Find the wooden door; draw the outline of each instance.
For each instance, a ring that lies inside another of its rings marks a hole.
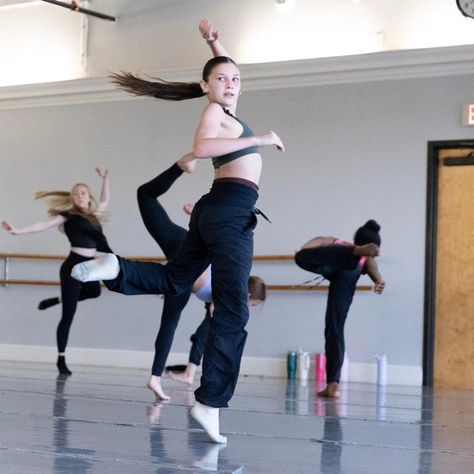
[[[435,319],[433,380],[435,387],[474,389],[474,154],[472,148],[439,149],[438,162],[438,175],[436,260],[435,287]]]

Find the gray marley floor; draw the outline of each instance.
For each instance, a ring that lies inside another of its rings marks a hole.
[[[229,438],[226,447],[209,443],[205,434],[188,415],[193,401],[193,389],[165,378],[163,386],[173,400],[164,404],[154,402],[152,394],[144,388],[148,373],[141,370],[82,367],[72,367],[74,374],[65,380],[56,376],[54,365],[0,362],[0,473],[101,473],[253,473],[289,474],[298,473],[397,473],[474,473],[474,393],[469,391],[429,390],[415,387],[391,386],[379,391],[375,385],[350,383],[342,386],[342,397],[338,402],[318,399],[314,380],[304,384],[275,378],[241,377],[231,407],[221,412],[221,431]]]

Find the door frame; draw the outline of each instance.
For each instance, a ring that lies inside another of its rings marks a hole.
[[[427,186],[426,223],[425,266],[424,318],[423,341],[423,386],[433,387],[434,361],[435,323],[436,310],[435,306],[436,290],[436,261],[437,239],[438,187],[439,171],[438,173],[439,152],[443,150],[459,148],[472,148],[474,152],[474,139],[468,139],[464,140],[455,140],[433,141],[428,142]]]

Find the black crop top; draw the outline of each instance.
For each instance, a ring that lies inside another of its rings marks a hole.
[[[212,159],[214,169],[216,169],[223,165],[243,156],[254,153],[258,153],[258,146],[252,146],[213,158]],[[254,132],[242,121],[233,115],[227,110],[223,108],[224,112],[236,120],[242,125],[243,129],[242,134],[238,137],[245,137],[254,136]]]
[[[98,251],[110,253],[112,252],[102,231],[102,228],[100,224],[95,225],[89,220],[81,215],[68,212],[62,212],[59,214],[67,219],[63,226],[64,227],[64,231],[69,240],[72,247],[93,248],[97,249]]]

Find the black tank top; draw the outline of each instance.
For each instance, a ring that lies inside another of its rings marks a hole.
[[[63,226],[64,227],[64,231],[69,240],[72,247],[93,248],[97,249],[98,251],[110,253],[112,252],[102,231],[102,228],[100,224],[95,225],[88,219],[78,214],[67,212],[62,212],[59,214],[67,219]]]
[[[254,153],[258,153],[258,146],[252,146],[213,158],[212,159],[214,169],[216,169],[223,165],[243,156]],[[254,136],[254,132],[242,121],[233,115],[227,110],[223,108],[224,112],[236,120],[242,125],[243,129],[242,134],[238,137],[245,137]]]

